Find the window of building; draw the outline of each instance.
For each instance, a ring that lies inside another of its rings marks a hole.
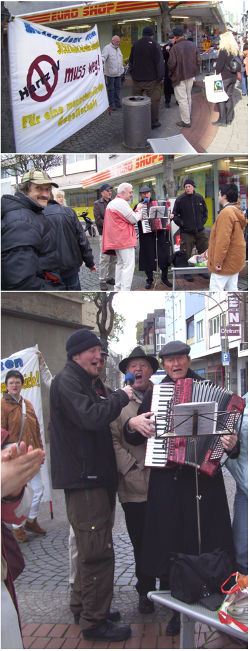
[[[166,341],[166,337],[165,334],[157,334],[156,337],[156,351],[159,351],[164,345]]]
[[[209,332],[210,336],[213,336],[215,334],[219,333],[220,329],[220,316],[218,315],[209,320]]]
[[[153,337],[153,333],[149,333],[148,337],[148,341],[149,345],[153,345],[154,342]]]
[[[199,341],[203,340],[203,320],[201,320],[197,322],[196,327],[196,337],[197,341]]]
[[[193,318],[187,320],[187,343],[194,343],[194,317],[191,317]]]

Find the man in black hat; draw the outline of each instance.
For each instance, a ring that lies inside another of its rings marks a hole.
[[[173,209],[173,213],[170,214],[170,218],[179,226],[181,239],[180,240],[180,249],[186,256],[187,260],[191,257],[193,248],[195,245],[199,255],[208,249],[208,236],[204,226],[207,220],[208,214],[207,206],[203,197],[195,191],[195,184],[192,178],[187,178],[184,183],[185,192],[177,197]],[[193,280],[192,276],[186,276],[186,279]]]
[[[134,378],[133,388],[134,396],[127,406],[123,408],[121,414],[111,425],[111,429],[119,476],[118,493],[125,515],[127,529],[134,549],[135,565],[135,571],[137,579],[136,589],[139,595],[139,612],[146,614],[152,613],[154,609],[153,602],[147,598],[147,592],[155,589],[155,576],[149,577],[142,572],[140,559],[143,539],[143,534],[147,497],[149,474],[149,469],[144,466],[146,439],[142,440],[142,445],[135,446],[127,443],[125,437],[125,430],[131,433],[136,430],[150,433],[150,417],[150,411],[146,414],[136,415],[146,392],[152,385],[150,378],[158,368],[158,363],[154,356],[146,355],[142,348],[137,346],[129,355],[120,362],[119,368],[124,374],[128,373],[133,374]]]
[[[198,74],[201,61],[198,49],[195,44],[184,37],[184,30],[180,27],[173,28],[173,33],[175,37],[175,45],[171,48],[168,61],[168,72],[174,88],[175,97],[178,103],[181,117],[181,121],[177,122],[177,125],[181,127],[191,127],[191,116],[192,102],[191,95],[194,77]]]
[[[113,594],[114,566],[114,554],[112,540],[113,514],[117,484],[117,471],[110,427],[110,423],[118,417],[122,409],[133,397],[133,391],[130,385],[118,390],[106,398],[99,396],[93,386],[93,381],[98,375],[98,365],[100,361],[101,341],[93,332],[83,328],[73,333],[68,339],[66,345],[68,359],[63,370],[52,380],[50,396],[50,421],[51,471],[53,488],[64,489],[68,519],[74,531],[78,553],[77,572],[71,596],[71,609],[74,615],[79,614],[80,623],[85,639],[117,642],[128,638],[131,633],[130,627],[111,622],[110,606]]]
[[[170,264],[169,243],[168,243],[165,230],[160,230],[149,233],[143,233],[142,222],[138,222],[140,250],[139,251],[139,270],[146,272],[146,281],[145,288],[150,289],[153,283],[153,271],[157,269],[157,263],[162,272],[161,277],[163,283],[168,287],[172,287],[172,285],[168,279],[168,268]],[[157,201],[151,199],[151,189],[148,185],[144,184],[139,188],[140,198],[140,202],[144,204],[143,210],[144,216],[149,216],[150,207],[159,205]]]
[[[162,48],[163,56],[165,63],[164,87],[165,104],[168,109],[170,108],[171,99],[171,95],[175,93],[174,92],[171,80],[169,76],[168,66],[168,62],[170,51],[173,46],[175,42],[176,38],[172,32],[169,37],[167,44]]]
[[[115,252],[113,255],[103,254],[102,251],[102,244],[103,226],[106,208],[111,199],[113,187],[106,183],[104,183],[100,188],[100,198],[94,202],[94,216],[99,235],[100,259],[99,268],[100,289],[105,291],[109,289],[108,285],[115,285],[115,275],[116,257]]]
[[[153,129],[161,126],[159,119],[159,114],[161,95],[161,85],[164,75],[164,61],[160,45],[154,39],[154,29],[150,26],[145,26],[142,33],[142,38],[135,42],[131,50],[129,61],[130,70],[133,81],[133,87],[132,91],[134,95],[143,95],[144,92],[151,99],[151,124]]]
[[[167,463],[165,468],[152,468],[150,473],[147,508],[145,519],[144,538],[142,553],[142,569],[147,575],[160,577],[167,584],[169,579],[170,557],[173,553],[181,553],[198,554],[195,470],[194,464]],[[230,516],[222,473],[219,468],[212,478],[201,471],[199,475],[200,509],[201,531],[201,553],[213,551],[217,548],[227,551],[231,559],[235,557]],[[181,379],[189,378],[201,382],[205,380],[191,369],[190,346],[180,340],[166,343],[159,353],[166,374],[161,383],[175,383]],[[234,456],[238,456],[237,437],[236,433],[221,437],[221,441],[226,452]],[[130,444],[141,445],[143,438],[150,436],[145,429],[138,429],[138,434],[126,432],[126,439]],[[180,618],[178,613],[174,613],[167,627],[166,635],[176,635],[180,628]],[[151,405],[152,391],[148,390],[139,411],[147,416]]]

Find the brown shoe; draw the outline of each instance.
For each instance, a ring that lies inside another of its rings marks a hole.
[[[28,540],[29,539],[24,530],[24,526],[20,526],[22,527],[14,528],[13,527],[13,532],[15,539],[19,542],[27,542]]]
[[[27,518],[25,525],[25,529],[39,535],[45,535],[46,533],[46,531],[40,527],[40,526],[37,521],[37,518],[32,519],[34,520],[28,519]]]

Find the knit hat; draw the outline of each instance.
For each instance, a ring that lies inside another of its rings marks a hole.
[[[73,355],[81,352],[93,347],[97,346],[101,346],[101,340],[97,337],[95,333],[85,328],[82,328],[73,333],[68,339],[66,343],[66,348],[68,359],[71,359]]]
[[[142,359],[146,359],[149,363],[152,368],[153,372],[154,373],[155,373],[159,366],[158,362],[155,357],[154,357],[150,355],[146,355],[145,351],[139,346],[136,346],[132,351],[128,357],[123,359],[119,364],[119,368],[125,375],[127,367],[127,366],[131,359],[137,358]]]
[[[183,355],[181,354],[189,355],[190,350],[190,346],[185,343],[180,341],[181,340],[177,340],[175,341],[167,343],[161,350],[160,349],[159,356],[160,358],[175,355]]]
[[[184,189],[187,184],[192,185],[195,189],[196,185],[193,179],[189,178],[187,178],[184,182],[183,187],[184,185]]]
[[[32,169],[24,173],[20,183],[32,182],[38,185],[42,185],[49,184],[57,188],[59,187],[57,183],[53,182],[49,176],[44,170]]]
[[[154,32],[155,34],[153,27],[149,26],[145,26],[143,29],[142,35],[145,36],[154,36]]]
[[[174,36],[178,38],[179,37],[183,36],[184,32],[183,28],[179,27],[175,27],[174,29],[173,27],[173,32]]]
[[[147,185],[146,184],[142,185],[139,189],[139,193],[143,193],[152,192],[151,188]]]

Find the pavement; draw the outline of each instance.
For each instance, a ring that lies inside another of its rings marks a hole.
[[[69,599],[70,595],[68,581],[69,564],[68,553],[68,543],[69,525],[67,519],[63,491],[52,489],[53,519],[50,518],[49,503],[41,503],[39,514],[39,522],[47,531],[46,536],[39,536],[29,533],[29,541],[20,545],[25,559],[25,570],[15,582],[21,618],[24,648],[70,648],[74,649],[83,648],[124,648],[128,649],[155,648],[180,648],[179,636],[174,637],[166,636],[166,624],[171,615],[171,610],[157,604],[154,614],[143,615],[138,612],[138,597],[135,587],[134,561],[132,547],[128,536],[122,507],[117,500],[116,514],[113,535],[115,558],[114,594],[112,608],[120,609],[122,622],[132,625],[132,637],[125,642],[117,643],[86,642],[82,637],[80,626],[73,624],[73,617],[69,608]],[[244,644],[234,638],[220,634],[213,629],[197,623],[195,637],[195,648],[244,648]],[[232,510],[235,488],[235,482],[226,469],[224,476],[230,511]]]
[[[94,237],[89,237],[89,241],[97,268],[97,272],[90,272],[83,263],[79,273],[81,288],[84,291],[100,291],[99,270],[99,245],[98,236]],[[150,290],[145,290],[145,284],[146,276],[144,272],[139,271],[138,264],[139,250],[139,246],[136,247],[136,259],[135,270],[131,290],[134,291],[171,291],[173,290],[162,283],[159,274],[154,273],[154,282]],[[176,277],[175,291],[203,291],[209,289],[209,279],[204,278],[202,275],[195,275],[193,282],[189,282],[184,278]],[[248,279],[247,266],[240,272],[238,286],[239,291],[247,291],[248,287]],[[169,273],[169,279],[172,280],[172,273],[170,268]],[[114,287],[110,285],[109,287],[111,291]]]
[[[231,125],[224,127],[217,127],[211,124],[219,117],[214,104],[208,103],[205,96],[204,79],[204,72],[197,77],[193,87],[192,98],[192,123],[191,128],[180,129],[175,123],[180,120],[179,110],[174,97],[172,96],[170,108],[166,108],[163,94],[161,100],[159,120],[162,126],[149,132],[148,138],[167,138],[182,133],[197,152],[222,153],[229,153],[248,154],[248,96],[242,97],[239,81],[234,90],[235,117]],[[73,152],[124,153],[130,151],[123,143],[123,108],[110,112],[106,111],[95,120],[52,149],[51,152],[64,153]],[[127,76],[121,90],[121,99],[132,95],[132,80]],[[144,147],[139,148],[139,152],[152,152],[151,146],[147,142]]]

